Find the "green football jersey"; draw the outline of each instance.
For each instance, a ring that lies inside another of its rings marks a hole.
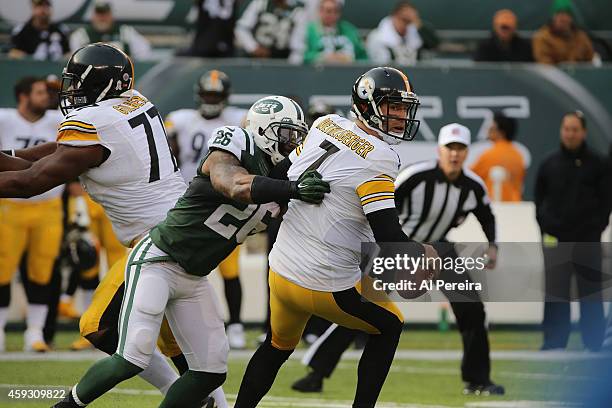
[[[150,235],[154,244],[165,252],[189,274],[200,276],[206,276],[223,260],[249,235],[265,230],[274,212],[278,213],[278,207],[274,202],[262,205],[240,203],[227,198],[214,189],[209,176],[202,174],[201,167],[206,158],[203,158],[198,167],[198,172],[183,195],[168,213],[166,219],[151,230]],[[232,153],[250,174],[267,176],[272,166],[268,155],[255,145],[252,135],[243,128],[226,126],[214,130],[208,144],[211,152],[216,149]]]

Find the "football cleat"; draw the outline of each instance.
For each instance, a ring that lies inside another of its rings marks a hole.
[[[243,325],[239,323],[235,323],[227,326],[226,331],[228,338],[229,345],[231,349],[244,349],[246,346],[246,340]]]
[[[86,350],[94,348],[94,347],[88,340],[83,337],[80,337],[79,339],[75,341],[71,344],[70,349],[74,351],[79,351]]]
[[[58,305],[58,313],[60,316],[72,319],[79,319],[81,315],[76,308],[73,300],[69,301],[60,301]]]
[[[319,374],[312,370],[309,374],[293,383],[291,388],[296,391],[307,393],[322,392],[323,386],[323,377]]]
[[[497,384],[491,383],[485,385],[480,384],[469,383],[465,385],[463,392],[464,395],[477,395],[482,396],[501,395],[505,395],[505,390],[503,386]]]

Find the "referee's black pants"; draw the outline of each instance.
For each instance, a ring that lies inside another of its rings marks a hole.
[[[490,352],[484,305],[476,291],[465,291],[463,292],[444,292],[450,303],[462,338],[463,346],[463,356],[461,366],[462,380],[467,383],[490,384]],[[342,354],[350,345],[360,332],[335,325],[333,325],[311,346],[304,359],[305,363],[318,373],[326,377],[330,376],[340,360]],[[433,244],[441,257],[457,257],[453,243],[440,242]],[[458,275],[451,271],[447,271],[440,277],[447,282],[471,280],[467,274]]]

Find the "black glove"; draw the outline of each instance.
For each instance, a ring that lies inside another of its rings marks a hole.
[[[330,187],[329,183],[322,179],[322,175],[315,170],[308,170],[299,177],[297,181],[291,182],[291,193],[290,197],[312,204],[321,204],[325,194],[330,192]]]

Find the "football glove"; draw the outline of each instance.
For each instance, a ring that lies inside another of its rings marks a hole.
[[[330,192],[330,186],[328,182],[322,179],[322,175],[315,170],[308,170],[299,177],[297,181],[292,182],[292,186],[291,197],[312,204],[321,204],[325,194]]]

